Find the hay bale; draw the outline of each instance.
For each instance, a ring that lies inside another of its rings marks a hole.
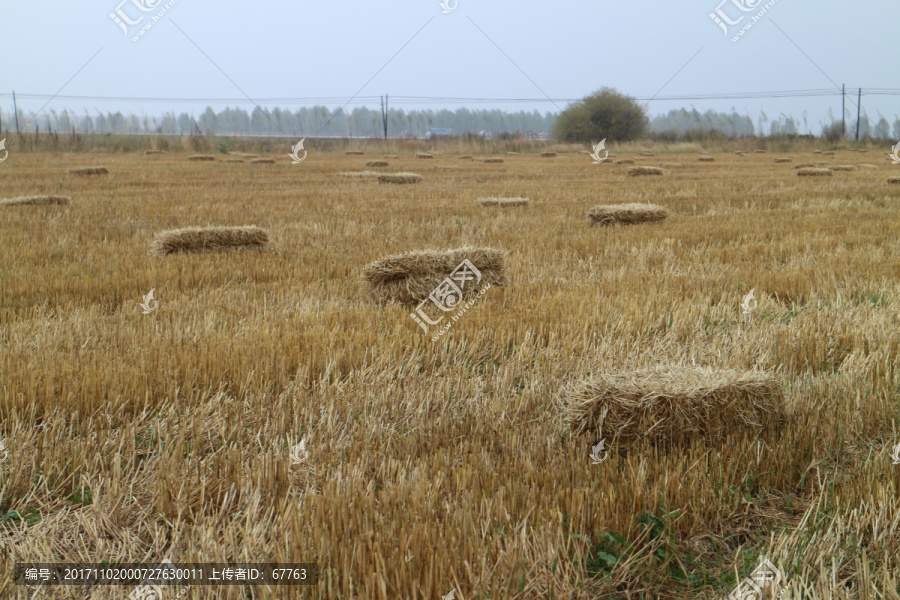
[[[635,161],[632,159],[622,159],[615,161],[615,164],[619,165],[620,164],[635,164]]]
[[[481,274],[481,280],[477,286],[472,285],[473,279],[462,290],[463,299],[470,299],[476,295],[477,289],[487,284],[504,286],[508,280],[504,252],[490,248],[465,247],[448,251],[429,250],[412,252],[406,254],[389,256],[368,265],[363,269],[363,277],[369,282],[372,296],[380,302],[394,301],[406,306],[414,306],[426,299],[443,280],[451,275],[464,260],[468,260]]]
[[[543,158],[549,158],[556,157],[558,153],[552,152],[542,152],[538,155]]]
[[[473,156],[471,155],[461,155],[457,157],[457,158],[461,160],[469,160],[473,159]]]
[[[894,176],[895,177],[890,177],[887,179],[887,183],[893,185],[900,184],[900,177]]]
[[[756,150],[753,152],[758,153],[767,153],[767,151],[765,150]]]
[[[714,157],[710,156],[700,156],[699,158],[698,156],[698,161],[703,162],[713,162],[715,161]]]
[[[418,159],[433,159],[434,155],[430,153],[426,152],[416,152],[415,154],[415,158]]]
[[[813,163],[801,163],[796,165],[792,168],[797,169],[801,169],[813,167],[816,165]]]
[[[241,227],[197,227],[166,231],[157,235],[151,247],[151,253],[157,255],[165,255],[181,251],[198,252],[217,251],[234,247],[245,247],[260,248],[269,243],[269,236],[267,231],[256,226],[243,226]]]
[[[791,163],[793,159],[786,157],[781,157],[783,158],[778,158],[774,159],[775,164],[776,163]]]
[[[70,198],[61,196],[37,195],[39,196],[24,196],[12,198],[0,199],[0,206],[44,205],[64,205],[70,203]]]
[[[420,175],[413,173],[393,173],[391,174],[379,174],[378,179],[379,183],[402,184],[420,183],[424,178]]]
[[[658,167],[648,166],[636,166],[628,169],[628,175],[633,176],[658,175],[662,175],[665,173],[664,170]]]
[[[377,178],[383,174],[379,172],[367,171],[363,171],[361,172],[341,172],[337,173],[337,177],[350,178]]]
[[[252,164],[275,164],[275,161],[276,162],[274,158],[259,158],[255,159],[251,159],[249,162]]]
[[[644,443],[682,445],[698,438],[712,442],[724,442],[728,435],[748,431],[755,435],[767,431],[778,431],[787,421],[785,396],[781,386],[770,374],[759,371],[740,372],[735,370],[674,366],[663,366],[631,372],[610,373],[569,385],[564,392],[564,417],[570,428],[577,433],[590,432],[596,437],[609,440],[608,447],[630,448]]]
[[[353,150],[349,150],[344,153],[346,155],[362,155],[365,153],[362,151]]]
[[[387,161],[377,160],[373,160],[371,161],[367,161],[365,164],[366,167],[387,167],[389,163]]]
[[[829,167],[832,171],[856,171],[857,169],[855,165],[833,165]]]
[[[634,203],[624,203],[626,204],[604,205],[593,207],[588,214],[589,223],[591,227],[598,225],[629,224],[644,222],[652,222],[664,220],[669,214],[666,208],[657,205]]]
[[[244,158],[256,158],[260,155],[256,154],[248,153],[238,153],[238,156],[240,156]]]
[[[488,157],[480,159],[480,162],[489,163],[503,163],[504,159],[503,158],[495,157]]]
[[[528,205],[530,200],[526,198],[502,198],[490,197],[488,198],[482,198],[477,200],[477,203],[482,206],[489,207],[499,206],[500,207],[510,207]]]
[[[190,155],[187,160],[194,161],[215,161],[216,157],[213,155]]]
[[[165,154],[166,152],[167,151],[159,150],[154,150],[150,149],[152,150],[146,150],[144,151],[144,155],[154,155]]]
[[[103,175],[110,173],[107,167],[84,167],[82,168],[78,168],[70,169],[69,172],[70,174],[80,176]]]
[[[833,172],[827,168],[809,167],[807,168],[803,168],[798,170],[798,176],[832,176]]]
[[[229,163],[244,163],[246,159],[240,158],[226,158],[222,160],[222,162]]]
[[[811,153],[819,155],[823,154],[823,151],[820,150],[816,150]]]
[[[383,158],[388,159],[397,159],[400,157],[397,155],[383,155]]]

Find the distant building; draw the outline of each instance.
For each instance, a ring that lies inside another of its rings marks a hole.
[[[453,130],[450,128],[431,128],[426,135],[426,139],[433,139],[437,137],[442,137],[451,135]]]

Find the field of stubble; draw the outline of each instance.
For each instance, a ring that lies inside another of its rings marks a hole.
[[[896,170],[879,149],[828,156],[792,153],[793,163],[773,163],[778,154],[715,154],[715,162],[699,162],[697,153],[623,153],[597,166],[583,153],[506,155],[502,165],[460,160],[450,153],[419,161],[408,151],[380,170],[420,172],[425,182],[400,186],[338,177],[385,153],[372,145],[365,156],[314,153],[298,166],[281,153],[274,164],[188,162],[186,154],[22,153],[2,164],[2,197],[46,193],[72,197],[67,206],[0,207],[0,453],[0,598],[30,598],[37,588],[13,585],[15,562],[311,562],[320,565],[315,588],[193,587],[182,598],[286,598],[437,599],[455,590],[455,599],[722,598],[766,555],[781,566],[791,587],[782,598],[900,599],[900,469],[888,455],[900,439],[900,186],[885,183]],[[588,456],[597,439],[571,433],[562,422],[561,393],[566,384],[600,373],[653,365],[771,370],[785,387],[790,421],[783,432],[735,433],[727,444],[695,443],[620,454],[594,466]],[[467,245],[508,250],[509,286],[492,288],[436,343],[422,333],[402,306],[371,302],[361,270],[383,256],[427,248],[450,249]],[[267,250],[149,256],[155,233],[179,227],[253,224],[269,229],[272,240]],[[590,228],[585,214],[595,204],[650,201],[672,212],[662,223]],[[43,588],[36,598],[124,598],[130,588]],[[825,177],[798,177],[793,165],[810,161],[875,166]],[[668,165],[663,177],[631,177],[614,161],[628,156],[641,165]],[[527,207],[485,209],[474,202],[482,196],[530,197]],[[73,177],[69,167],[108,166],[107,176]],[[738,305],[752,287],[760,304],[747,319]],[[306,436],[308,459],[293,465],[289,450]],[[160,308],[144,315],[139,304],[152,287]]]

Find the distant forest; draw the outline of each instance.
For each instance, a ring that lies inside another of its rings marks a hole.
[[[277,108],[264,111],[258,107],[249,112],[242,108],[226,108],[218,112],[208,106],[199,116],[169,112],[157,117],[125,115],[121,112],[96,113],[45,110],[36,117],[19,110],[19,123],[29,123],[28,130],[75,131],[79,133],[133,133],[242,135],[285,136],[383,137],[382,111],[363,107],[333,111],[323,105],[292,110]],[[388,132],[390,137],[422,138],[435,129],[449,130],[455,135],[470,133],[499,136],[509,133],[549,139],[558,114],[533,111],[474,110],[461,108],[456,110],[410,110],[389,109],[388,114]],[[648,131],[649,135],[681,137],[694,132],[718,132],[727,137],[810,133],[821,136],[827,127],[840,126],[840,120],[829,114],[827,122],[809,123],[805,116],[800,120],[783,114],[771,119],[762,112],[755,120],[748,115],[710,110],[701,113],[695,109],[676,109],[649,119]],[[900,117],[890,123],[883,115],[874,121],[864,114],[860,123],[860,138],[900,139]],[[15,130],[14,116],[8,111],[0,113],[0,130]],[[856,119],[846,119],[847,137],[856,137]]]

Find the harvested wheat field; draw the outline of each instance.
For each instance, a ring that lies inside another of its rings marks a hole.
[[[529,199],[525,198],[499,198],[493,197],[491,198],[482,198],[477,200],[477,203],[486,207],[507,207],[524,206],[529,204]]]
[[[427,298],[437,285],[450,276],[466,260],[481,274],[479,282],[470,277],[470,284],[505,286],[508,280],[505,253],[499,250],[487,248],[464,247],[447,251],[430,250],[409,252],[405,254],[389,256],[367,265],[362,271],[363,277],[370,283],[372,297],[381,302],[393,301],[405,305],[415,304]],[[473,285],[465,286],[468,281],[462,280],[462,298],[470,298],[478,288]]]
[[[50,194],[74,198],[68,206],[0,209],[0,598],[124,600],[133,587],[15,586],[13,568],[19,562],[265,562],[318,564],[318,583],[312,587],[192,586],[183,600],[370,599],[438,600],[455,589],[455,600],[724,599],[765,555],[781,566],[792,588],[782,599],[895,599],[900,591],[900,467],[890,456],[900,440],[900,186],[886,184],[890,168],[800,180],[774,157],[809,155],[811,144],[736,157],[748,142],[673,147],[654,141],[655,160],[683,164],[663,177],[632,178],[622,169],[593,168],[585,143],[560,160],[534,160],[546,144],[433,142],[447,156],[523,151],[503,167],[452,160],[461,170],[430,170],[421,185],[375,185],[376,172],[343,177],[364,162],[338,140],[304,164],[267,169],[188,162],[192,152],[216,152],[218,145],[185,148],[175,138],[165,160],[108,150],[101,157],[115,178],[65,177],[66,170],[92,162],[86,153],[23,150],[1,165],[5,197]],[[588,228],[584,217],[605,196],[628,205],[662,204],[673,215],[664,222]],[[176,232],[181,226],[256,224],[253,252],[225,245],[218,227]],[[421,140],[366,140],[368,155],[397,154],[410,164]],[[253,138],[230,146],[281,156],[297,140]],[[534,199],[523,209],[484,208],[476,198]],[[468,259],[483,277],[473,297],[471,273],[462,261]],[[642,146],[618,143],[619,156],[636,156]],[[714,152],[713,166],[696,160]],[[147,252],[159,231],[158,252]]]
[[[69,169],[69,174],[80,176],[105,175],[109,173],[109,169],[106,167],[83,167],[77,168]]]
[[[590,226],[599,225],[628,224],[660,221],[666,219],[669,213],[664,207],[650,204],[629,203],[605,205],[593,207],[588,213]]]
[[[257,248],[265,246],[269,241],[269,235],[267,231],[256,226],[242,226],[238,227],[194,227],[162,232],[155,238],[151,248],[151,253],[157,255],[165,255],[180,252],[202,252],[219,251],[231,248],[242,247],[252,247]]]
[[[8,198],[0,199],[0,206],[13,206],[36,205],[64,205],[69,203],[72,198],[59,196],[40,195],[34,196],[25,196],[13,198]]]

